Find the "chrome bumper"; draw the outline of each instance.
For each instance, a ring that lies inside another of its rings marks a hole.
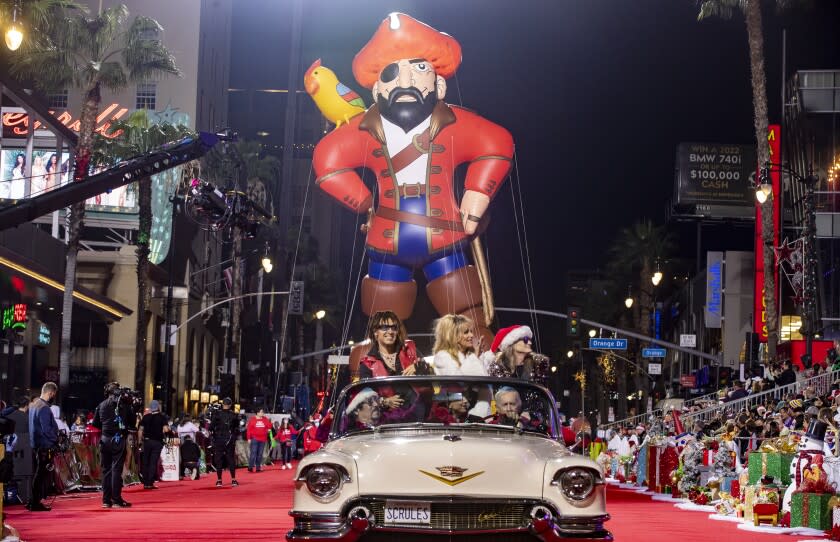
[[[359,507],[352,510],[345,521],[340,516],[328,514],[299,516],[295,516],[295,529],[287,533],[286,540],[291,541],[326,541],[355,542],[375,526],[369,510]],[[582,517],[568,517],[557,519],[549,513],[535,515],[528,524],[527,531],[537,539],[545,542],[576,541],[611,542],[613,538],[610,532],[603,528],[603,523],[609,519],[609,515]],[[378,527],[376,531],[391,532],[408,532],[420,534],[437,535],[479,534],[486,531],[444,531],[433,529],[401,528]],[[522,532],[522,529],[509,532]],[[504,529],[496,532],[509,531]]]

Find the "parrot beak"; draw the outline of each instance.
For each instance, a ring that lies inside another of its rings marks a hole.
[[[321,66],[321,59],[317,59],[306,71],[304,77],[304,85],[305,89],[309,95],[314,95],[319,90],[319,86],[317,78],[314,73],[315,69]]]

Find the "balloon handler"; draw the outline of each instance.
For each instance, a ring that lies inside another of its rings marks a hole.
[[[427,293],[438,314],[462,314],[474,319],[486,345],[494,338],[488,327],[493,317],[492,292],[477,234],[485,228],[487,208],[509,172],[515,146],[509,131],[467,110],[444,103],[447,78],[453,76],[461,61],[461,47],[455,39],[404,14],[394,13],[387,17],[353,61],[353,74],[360,85],[371,90],[376,103],[324,137],[315,148],[313,162],[318,186],[353,212],[368,215],[366,248],[369,259],[368,275],[362,281],[361,304],[363,312],[369,316],[380,310],[392,310],[401,320],[411,316],[418,291],[413,272],[421,267],[427,279]],[[355,169],[368,167],[376,174],[378,204],[374,210],[372,194]],[[463,197],[456,202],[454,168],[468,162]],[[310,80],[323,75],[315,64],[306,75]],[[466,252],[471,250],[477,266],[470,265]]]

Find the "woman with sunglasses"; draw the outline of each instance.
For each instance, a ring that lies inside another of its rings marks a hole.
[[[548,357],[536,353],[532,351],[533,335],[532,330],[526,325],[514,325],[498,331],[491,346],[491,351],[496,355],[489,364],[487,370],[489,376],[518,378],[524,380],[541,382],[547,374]]]

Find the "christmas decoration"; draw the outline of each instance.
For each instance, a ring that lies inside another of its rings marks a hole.
[[[700,483],[700,472],[702,464],[704,447],[701,443],[695,441],[688,443],[681,456],[682,470],[682,477],[679,482],[678,487],[682,493],[688,493]]]

